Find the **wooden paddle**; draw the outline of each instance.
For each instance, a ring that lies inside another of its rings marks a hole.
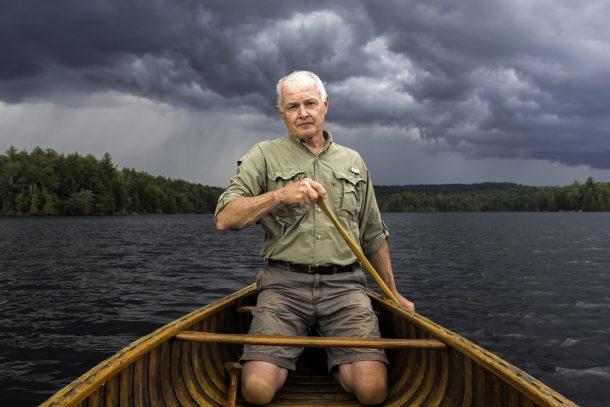
[[[365,256],[360,247],[350,236],[341,225],[335,215],[326,203],[325,200],[320,197],[316,202],[329,219],[334,225],[360,262],[366,269],[387,297],[397,304],[399,304],[398,300],[394,294],[390,290],[377,272],[374,267]]]

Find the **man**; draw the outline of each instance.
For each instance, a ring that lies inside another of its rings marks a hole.
[[[256,276],[259,294],[250,333],[271,335],[306,335],[315,324],[323,336],[379,337],[378,323],[364,290],[366,278],[357,266],[356,257],[315,203],[319,199],[326,199],[355,241],[360,243],[364,252],[402,305],[410,310],[415,310],[413,304],[398,293],[395,286],[387,243],[388,231],[381,219],[368,171],[358,153],[333,142],[331,134],[323,130],[328,107],[328,97],[320,79],[311,72],[297,71],[281,79],[277,86],[278,101],[277,111],[290,133],[285,138],[258,143],[240,160],[237,173],[220,199],[216,211],[216,225],[219,230],[237,230],[259,222],[266,233],[261,254],[269,264]],[[381,403],[387,395],[387,360],[382,350],[358,349],[328,349],[329,368],[346,391],[354,393],[360,402],[368,405]],[[289,347],[245,346],[243,355],[242,394],[249,403],[263,405],[269,403],[285,382],[288,371],[293,369],[302,348]]]

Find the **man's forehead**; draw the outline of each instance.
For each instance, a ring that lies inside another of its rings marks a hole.
[[[284,82],[281,90],[285,100],[293,98],[308,97],[313,97],[319,100],[319,93],[314,80],[310,78],[294,78]]]

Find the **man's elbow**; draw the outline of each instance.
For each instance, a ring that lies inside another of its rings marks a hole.
[[[225,217],[220,214],[216,217],[215,224],[216,224],[216,228],[218,231],[229,230],[230,228],[226,221]]]
[[[234,202],[238,199],[231,201],[223,208],[217,214],[215,220],[217,230],[221,231],[226,230],[240,230],[248,226],[252,223],[246,218],[241,215],[241,212]]]
[[[217,230],[219,231],[230,230],[239,230],[245,226],[235,221],[235,219],[230,216],[221,212],[217,216],[215,221]]]

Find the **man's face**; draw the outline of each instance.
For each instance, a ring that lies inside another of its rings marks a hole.
[[[317,135],[322,135],[323,131],[325,116],[327,112],[328,102],[328,96],[323,100],[320,96],[313,79],[309,78],[295,78],[295,79],[284,82],[281,91],[281,101],[282,105],[277,107],[277,111],[284,122],[290,134],[301,140],[307,140]]]

